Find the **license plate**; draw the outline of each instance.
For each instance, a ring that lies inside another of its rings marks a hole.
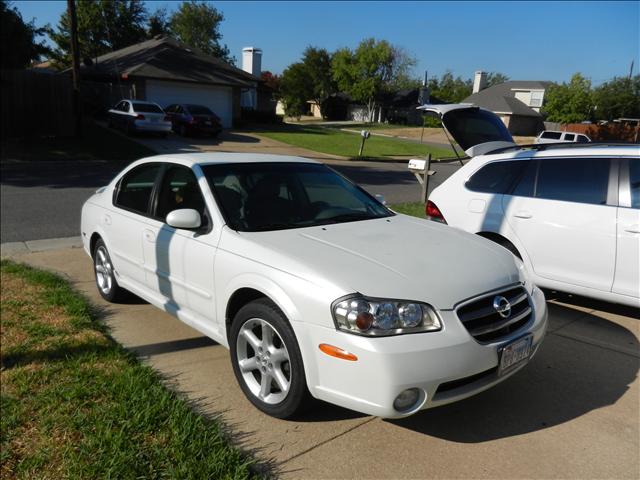
[[[505,346],[499,351],[500,357],[499,374],[502,374],[518,364],[528,359],[531,353],[533,337],[532,335],[528,335]]]

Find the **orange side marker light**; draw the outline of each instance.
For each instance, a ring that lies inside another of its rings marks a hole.
[[[319,345],[320,350],[326,354],[330,356],[349,361],[356,361],[358,360],[357,356],[342,349],[325,343]]]

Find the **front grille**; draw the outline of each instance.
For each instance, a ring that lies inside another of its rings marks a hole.
[[[518,330],[528,323],[531,318],[533,311],[526,291],[521,285],[503,291],[490,294],[471,301],[458,308],[456,312],[458,317],[473,337],[482,344],[498,340]],[[496,296],[501,296],[506,298],[511,306],[511,312],[506,318],[502,317],[493,306]]]

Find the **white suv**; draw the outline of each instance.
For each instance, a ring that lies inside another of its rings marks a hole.
[[[516,146],[499,118],[490,112],[466,105],[425,106],[422,108],[441,116],[443,124],[472,159],[430,194],[426,214],[431,218],[490,239],[506,247],[523,260],[537,286],[549,288],[634,306],[640,306],[640,147],[636,145],[541,145],[533,148]]]

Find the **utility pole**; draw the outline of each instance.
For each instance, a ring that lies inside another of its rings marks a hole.
[[[82,137],[82,124],[80,98],[80,69],[77,24],[77,20],[75,0],[67,0],[68,13],[71,24],[70,40],[72,61],[72,80],[73,84],[72,97],[72,104],[75,121],[74,135],[78,138]]]
[[[632,75],[634,64],[634,60],[632,59],[630,67],[629,75],[629,79],[633,78],[632,77]]]

